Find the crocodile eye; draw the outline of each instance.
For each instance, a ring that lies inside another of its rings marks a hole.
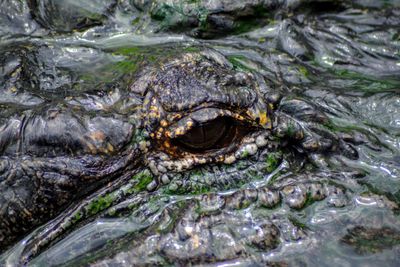
[[[179,137],[172,140],[172,142],[175,146],[179,147],[183,150],[194,153],[199,153],[214,150],[220,149],[228,146],[236,141],[239,137],[244,135],[243,133],[245,129],[241,124],[229,117],[220,117],[211,121],[200,124],[190,130],[184,135]]]

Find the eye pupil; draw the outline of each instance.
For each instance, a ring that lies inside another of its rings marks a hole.
[[[232,141],[234,134],[230,133],[233,131],[233,121],[226,117],[221,117],[216,119],[199,125],[190,130],[184,135],[180,137],[173,140],[174,144],[186,150],[197,152],[201,152],[213,149],[217,149],[222,147],[228,142]]]

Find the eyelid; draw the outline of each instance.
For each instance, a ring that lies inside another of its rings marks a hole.
[[[216,119],[212,120],[205,123],[199,124],[195,127],[188,131],[183,135],[176,138],[172,140],[173,143],[184,148],[195,151],[204,151],[213,148],[218,148],[221,139],[225,138],[229,136],[229,132],[233,126],[233,124],[229,118],[225,117],[219,117]]]
[[[238,114],[226,109],[208,108],[198,110],[185,117],[180,119],[175,123],[165,129],[165,136],[172,139],[185,134],[193,128],[198,126],[204,123],[207,123],[221,117],[229,117],[235,120],[239,121],[243,121],[246,119],[242,115]]]
[[[208,142],[206,140],[202,145],[201,141],[194,140],[191,142],[190,138],[196,138],[196,136],[192,137],[190,131],[189,131],[184,135],[169,140],[170,144],[175,148],[174,152],[178,151],[179,156],[179,151],[182,153],[198,154],[205,153],[217,155],[218,154],[224,154],[233,151],[241,142],[242,138],[246,136],[251,130],[254,130],[254,127],[243,122],[236,120],[231,117],[220,117],[216,119],[209,122],[213,131],[213,123],[224,123],[225,127],[220,128],[224,131],[217,135]],[[210,134],[216,134],[215,133],[208,133]],[[204,129],[198,129],[202,131]]]
[[[245,110],[233,111],[227,109],[212,107],[205,107],[192,111],[189,114],[175,113],[170,114],[160,121],[158,129],[150,134],[151,138],[155,139],[158,145],[158,149],[168,154],[174,158],[180,158],[184,156],[193,156],[198,157],[204,154],[208,157],[219,157],[227,153],[233,152],[241,143],[244,137],[252,131],[262,128],[259,124],[253,120]],[[199,138],[203,138],[204,133],[193,133],[195,137],[189,135],[185,136],[193,129],[200,126],[199,131],[208,130],[200,127],[206,127],[206,124],[212,123],[216,120],[220,120],[228,126],[228,130],[221,134],[221,136],[215,137],[215,133],[210,132],[215,138],[209,141],[205,140],[203,147]],[[195,138],[192,144],[190,138]]]

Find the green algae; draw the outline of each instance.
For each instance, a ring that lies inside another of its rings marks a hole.
[[[240,71],[249,72],[253,71],[253,68],[252,68],[245,62],[249,59],[246,59],[246,57],[239,55],[229,55],[231,56],[227,56],[228,61],[232,64],[234,69]]]
[[[87,214],[90,215],[94,215],[107,208],[110,207],[114,200],[115,200],[115,196],[112,194],[107,194],[107,195],[100,197],[94,200],[88,205],[87,210]]]
[[[81,212],[77,212],[73,217],[71,222],[74,223],[75,223],[81,220],[83,217]]]
[[[253,169],[250,169],[246,171],[246,175],[251,179],[249,180],[261,180],[263,177],[261,173],[257,170]]]
[[[308,227],[305,223],[301,221],[297,218],[293,216],[290,216],[289,219],[290,222],[295,226],[299,228],[304,230],[308,229]]]
[[[202,50],[198,47],[192,46],[188,46],[190,47],[186,47],[183,49],[185,52],[196,53],[201,51]]]
[[[310,75],[309,71],[308,70],[305,66],[300,66],[302,65],[298,66],[298,69],[301,74],[305,77],[309,77]]]
[[[279,177],[283,175],[285,173],[281,170],[280,170],[272,176],[269,180],[267,184],[269,186],[273,185]]]
[[[241,158],[247,158],[249,156],[249,152],[245,150],[241,153]]]
[[[195,195],[199,195],[211,192],[213,191],[213,188],[210,186],[198,181],[187,181],[184,185],[173,182],[166,188],[163,191],[164,194],[169,195],[190,195],[194,196]]]
[[[135,192],[140,192],[144,190],[145,190],[148,185],[148,184],[152,182],[154,178],[148,169],[145,170],[133,176],[131,180],[136,182],[135,187],[134,185],[133,189]]]
[[[274,152],[268,154],[265,160],[265,167],[262,169],[268,173],[270,173],[272,172],[278,167],[281,162],[282,158],[282,153],[280,152]]]
[[[400,85],[400,82],[396,79],[388,77],[383,78],[379,78],[374,76],[366,75],[358,72],[352,71],[345,69],[333,69],[334,74],[342,79],[346,79],[354,81],[354,82],[351,86],[352,89],[368,93],[386,92],[391,91],[397,91]]]
[[[288,122],[288,124],[286,130],[286,136],[289,138],[294,138],[296,135],[297,134],[296,127],[293,122]]]
[[[316,202],[316,200],[312,197],[311,193],[307,193],[306,196],[306,200],[302,208],[301,209],[305,208],[312,205],[312,204]]]
[[[115,69],[119,71],[119,72],[126,73],[132,73],[137,71],[139,67],[137,63],[133,61],[129,60],[119,61],[115,66]]]
[[[133,145],[137,145],[141,142],[146,140],[147,138],[147,134],[145,130],[136,129],[134,134],[131,140],[131,142]],[[136,122],[134,121],[130,122],[134,125],[136,125]]]

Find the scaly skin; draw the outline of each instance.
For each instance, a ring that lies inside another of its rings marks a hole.
[[[208,166],[234,166],[241,159],[257,155],[255,165],[264,163],[272,152],[280,155],[274,160],[279,161],[287,155],[297,153],[301,155],[292,162],[317,159],[319,164],[328,163],[330,156],[338,153],[353,158],[357,158],[357,153],[347,141],[351,141],[351,137],[344,138],[323,126],[329,121],[324,114],[300,99],[280,98],[273,85],[254,74],[239,72],[219,53],[209,50],[195,53],[185,53],[150,66],[135,75],[132,85],[121,90],[120,99],[133,98],[137,101],[128,115],[114,108],[115,115],[111,117],[109,113],[90,113],[83,107],[75,106],[70,103],[45,104],[1,120],[0,145],[2,155],[0,159],[0,248],[4,249],[35,227],[53,218],[69,205],[111,182],[126,181],[146,165],[151,170],[153,179],[142,187],[135,182],[136,189],[130,191],[127,195],[145,190],[152,191],[172,181],[168,190],[186,192],[197,190],[187,182],[191,169],[207,172]],[[193,151],[182,147],[181,139],[192,129],[219,118],[227,118],[228,124],[236,125],[230,137],[224,137],[206,149]],[[219,188],[218,182],[225,180],[240,182],[243,176],[230,174],[222,167],[218,178],[212,178],[207,190],[211,187]],[[297,198],[302,198],[292,207],[301,207],[305,202],[302,192]],[[263,174],[272,172],[277,164],[263,168]]]

